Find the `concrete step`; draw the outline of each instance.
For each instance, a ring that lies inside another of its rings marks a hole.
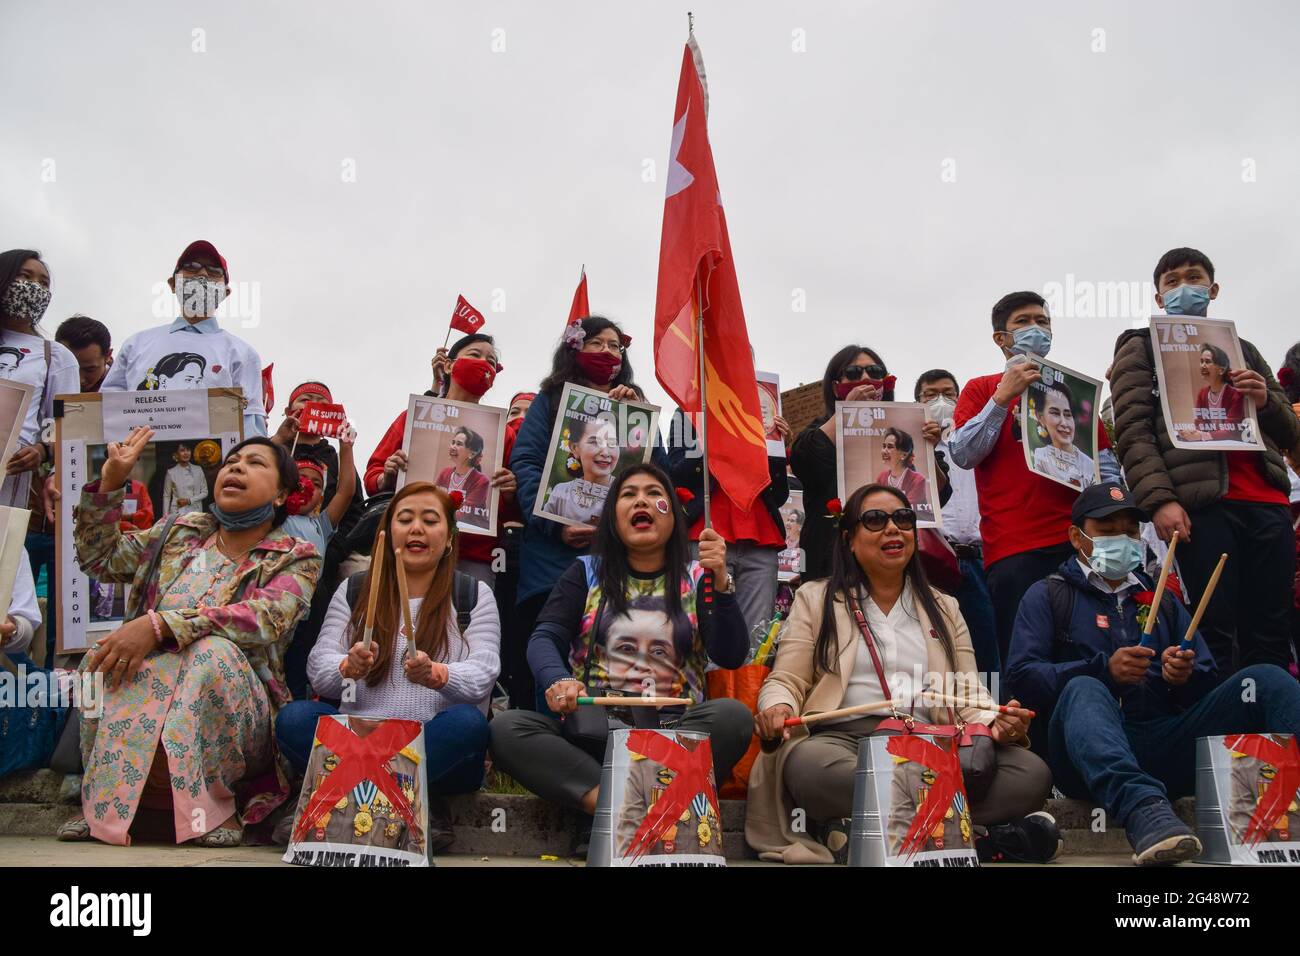
[[[515,857],[568,856],[585,821],[578,812],[559,807],[530,794],[498,794],[481,792],[449,799],[456,840],[449,852],[471,856]],[[72,812],[79,800],[80,777],[40,770],[13,774],[0,780],[0,835],[49,836]],[[1125,854],[1131,852],[1122,827],[1107,818],[1088,801],[1049,799],[1046,808],[1061,828],[1065,854],[1076,856]],[[721,800],[724,852],[729,860],[754,859],[755,855],[744,840],[745,801]],[[1195,827],[1194,799],[1185,797],[1175,802],[1175,810],[1188,825]]]

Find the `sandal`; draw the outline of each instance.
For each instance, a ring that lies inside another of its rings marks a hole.
[[[77,816],[61,824],[56,830],[56,839],[63,842],[83,842],[91,839],[90,828],[88,823],[83,816]]]
[[[201,836],[194,841],[197,845],[210,848],[231,848],[241,846],[243,839],[243,830],[219,827]]]

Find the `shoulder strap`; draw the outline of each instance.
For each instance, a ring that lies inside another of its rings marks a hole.
[[[360,594],[362,584],[368,571],[361,570],[354,573],[347,578],[346,585],[346,598],[350,610],[355,610],[356,604]]]
[[[44,428],[45,422],[53,418],[53,395],[51,391],[52,365],[52,346],[49,340],[45,339],[43,343],[44,347],[44,356],[46,365],[45,378],[41,402],[41,427]]]
[[[1052,613],[1055,631],[1054,637],[1059,643],[1068,640],[1076,596],[1075,590],[1060,573],[1055,572],[1047,577],[1048,594]]]
[[[142,582],[146,584],[156,576],[161,559],[161,554],[173,527],[180,515],[179,512],[172,512],[165,519],[157,548],[149,560]],[[145,612],[142,601],[141,613]]]
[[[471,613],[477,603],[478,597],[478,580],[467,573],[456,571],[454,575],[454,589],[453,606],[456,612],[457,624],[462,637],[466,634],[471,620]]]

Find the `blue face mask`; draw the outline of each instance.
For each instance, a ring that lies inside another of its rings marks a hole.
[[[1089,565],[1101,576],[1110,580],[1120,580],[1138,567],[1142,556],[1142,540],[1123,535],[1103,536],[1092,538],[1085,535],[1093,543],[1093,550],[1088,559]]]
[[[1210,287],[1183,284],[1162,294],[1165,311],[1167,315],[1207,316],[1209,299]]]
[[[223,510],[217,503],[213,502],[210,509],[221,528],[227,531],[241,531],[256,527],[265,522],[273,519],[275,512],[275,506],[270,503],[241,512],[230,513]]]
[[[1013,334],[1013,343],[1009,351],[1016,355],[1025,355],[1032,354],[1040,357],[1046,357],[1050,350],[1052,336],[1051,331],[1037,325],[1016,330]]]

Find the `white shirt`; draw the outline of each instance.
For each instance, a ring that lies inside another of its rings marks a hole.
[[[877,642],[877,650],[889,688],[881,687],[865,637],[859,632],[854,665],[840,708],[894,699],[899,709],[904,711],[909,710],[913,696],[924,688],[923,677],[928,668],[928,652],[919,619],[916,615],[910,583],[905,582],[902,592],[888,614],[884,614],[869,596],[862,605],[868,625]],[[830,723],[859,718],[847,717]]]
[[[959,467],[953,463],[947,444],[942,442],[936,447],[943,452],[949,463],[948,478],[952,493],[948,501],[942,508],[943,534],[953,543],[961,545],[980,545],[982,541],[979,528],[980,515],[975,476],[973,470]]]
[[[244,411],[244,436],[266,435],[266,417],[263,405],[260,357],[249,343],[222,329],[215,318],[204,319],[192,325],[181,316],[170,324],[149,329],[131,335],[116,351],[114,361],[101,386],[100,392],[223,387],[240,387],[247,402]],[[204,358],[203,364],[192,363],[174,375],[160,377],[155,370],[168,356],[191,352]]]
[[[0,378],[31,385],[35,388],[20,435],[20,444],[24,446],[35,444],[39,440],[41,429],[41,409],[46,376],[45,339],[35,335],[5,330],[0,337],[0,350],[13,349],[19,353],[0,351]],[[51,368],[49,378],[52,395],[80,393],[79,367],[75,356],[62,344],[51,341]]]
[[[405,636],[398,635],[386,680],[373,688],[363,679],[355,681],[355,701],[342,701],[341,713],[361,716],[408,719],[426,722],[454,704],[474,703],[486,716],[492,691],[500,671],[500,623],[494,595],[484,582],[478,582],[478,596],[465,636],[460,635],[454,611],[448,616],[446,662],[449,674],[447,685],[438,691],[408,681],[402,668],[408,650]],[[347,580],[336,590],[307,663],[308,677],[315,692],[327,698],[340,699],[344,683],[338,667],[350,648],[360,637],[349,632],[351,612],[347,599]],[[414,598],[410,602],[411,619],[418,628],[419,612],[423,599]]]
[[[30,645],[34,631],[41,625],[41,615],[37,601],[31,567],[24,553],[19,561],[8,612],[17,626],[15,633],[0,649],[7,653],[25,652]]]
[[[1122,598],[1123,594],[1130,589],[1142,590],[1146,587],[1133,572],[1129,572],[1124,581],[1118,585],[1113,585],[1088,564],[1076,555],[1076,560],[1083,571],[1089,584],[1104,594],[1117,596],[1117,598]]]

